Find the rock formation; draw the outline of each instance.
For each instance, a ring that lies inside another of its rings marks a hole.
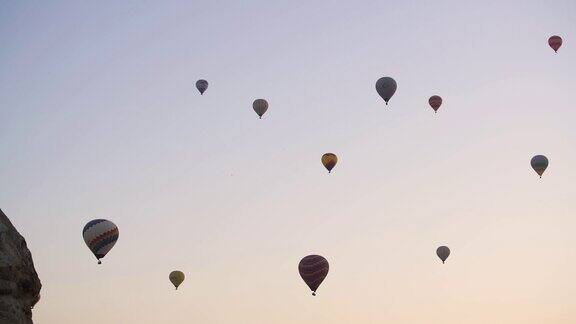
[[[0,324],[32,324],[32,307],[40,300],[40,294],[41,284],[34,267],[32,257],[24,239],[17,231],[5,214],[0,209]]]

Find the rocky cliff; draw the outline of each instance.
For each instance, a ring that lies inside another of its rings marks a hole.
[[[40,295],[41,284],[34,267],[32,257],[24,239],[17,231],[4,213],[0,209],[0,324],[32,324],[32,307],[38,302]]]

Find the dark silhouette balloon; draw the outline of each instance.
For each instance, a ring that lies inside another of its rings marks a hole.
[[[562,42],[562,38],[559,36],[554,35],[549,38],[548,41],[549,46],[557,53],[557,52],[561,46],[563,41]]]
[[[448,258],[450,254],[450,250],[448,247],[444,246],[441,246],[437,248],[436,252],[437,256],[441,259],[444,264],[447,258]]]
[[[318,255],[308,255],[301,260],[299,264],[298,268],[300,275],[304,281],[312,291],[312,295],[316,296],[316,291],[327,275],[329,270],[329,264],[327,260],[323,257]]]
[[[83,237],[86,244],[97,259],[99,264],[101,264],[101,259],[105,257],[108,252],[113,248],[119,237],[119,232],[117,226],[110,221],[103,219],[95,219],[86,224],[83,230]]]
[[[442,103],[442,99],[440,96],[436,95],[429,97],[429,104],[433,109],[436,113],[440,107]]]
[[[330,173],[337,163],[338,159],[336,155],[332,153],[326,153],[322,155],[321,161],[324,166],[329,172]]]
[[[541,178],[544,172],[547,168],[549,163],[548,158],[542,155],[535,155],[531,160],[531,164],[532,168],[536,171]]]
[[[376,81],[376,89],[379,95],[383,98],[386,103],[388,106],[388,102],[394,94],[397,88],[397,84],[395,80],[393,78],[389,77],[383,77]]]
[[[208,86],[208,82],[205,80],[201,79],[196,82],[196,86],[199,91],[201,94],[201,95],[207,90]]]
[[[175,287],[176,291],[178,288],[182,283],[185,279],[185,276],[183,272],[181,271],[175,270],[177,271],[172,271],[169,275],[169,279]]]
[[[261,119],[264,114],[267,110],[268,108],[268,102],[264,99],[256,99],[253,103],[253,108],[260,118]]]

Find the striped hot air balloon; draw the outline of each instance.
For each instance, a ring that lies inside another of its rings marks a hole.
[[[301,260],[298,267],[299,272],[301,277],[311,290],[314,297],[316,295],[316,291],[327,275],[329,270],[329,264],[327,260],[323,257],[319,255],[308,255]]]
[[[199,92],[200,92],[202,96],[203,94],[207,89],[208,87],[208,81],[204,80],[205,79],[201,79],[196,82],[196,86]]]
[[[83,230],[83,237],[86,244],[98,260],[98,264],[101,264],[100,259],[104,258],[107,253],[112,249],[119,237],[119,232],[117,226],[110,221],[103,219],[95,219],[86,224]]]

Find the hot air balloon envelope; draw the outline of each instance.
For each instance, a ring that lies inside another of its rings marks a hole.
[[[253,108],[260,118],[261,119],[264,114],[267,110],[268,108],[268,102],[264,99],[256,99],[253,103]]]
[[[323,257],[318,255],[308,255],[301,260],[299,264],[298,268],[300,275],[304,281],[315,295],[316,291],[327,275],[329,270],[329,264],[327,260]]]
[[[547,168],[549,163],[548,158],[543,155],[535,155],[531,160],[531,164],[532,168],[536,171],[541,178],[544,172]]]
[[[429,98],[429,104],[433,109],[436,112],[438,110],[442,103],[442,99],[440,96],[434,95]]]
[[[201,79],[196,82],[196,86],[200,93],[202,94],[207,90],[208,86],[208,81]]]
[[[562,44],[562,38],[559,36],[554,35],[549,38],[548,41],[549,46],[556,52],[558,51]]]
[[[169,275],[169,279],[175,287],[177,290],[183,281],[184,281],[185,277],[184,273],[176,270],[177,271],[172,271]]]
[[[386,103],[387,104],[389,103],[388,102],[394,94],[397,88],[397,84],[395,80],[393,78],[389,77],[383,77],[376,81],[376,89],[379,95],[383,98]]]
[[[444,264],[447,258],[448,258],[450,254],[450,250],[448,247],[444,246],[439,246],[441,247],[438,247],[436,252],[438,257],[442,260],[442,261]]]
[[[110,251],[117,241],[119,236],[119,232],[117,226],[110,221],[103,219],[95,219],[86,224],[83,230],[83,237],[86,244],[101,264],[100,259],[104,258],[109,251]]]
[[[321,161],[324,166],[329,172],[330,173],[337,163],[338,159],[336,155],[332,153],[326,153],[322,155]]]

